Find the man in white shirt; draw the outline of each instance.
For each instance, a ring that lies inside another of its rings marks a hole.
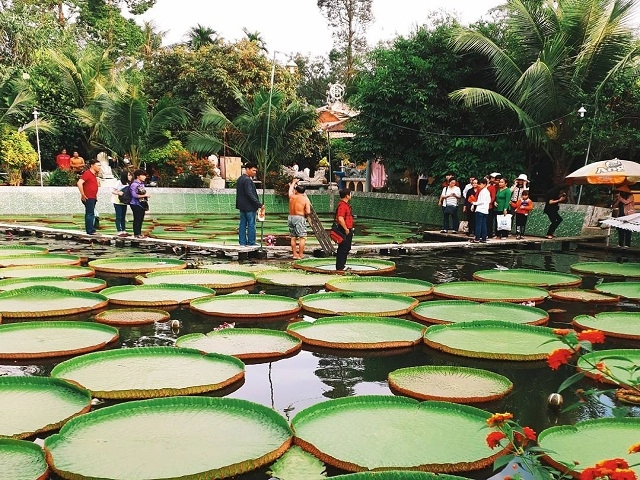
[[[470,241],[473,243],[487,243],[487,219],[491,202],[491,195],[487,187],[487,180],[484,178],[478,178],[478,185],[480,189],[476,201],[472,203],[476,216],[475,239]]]

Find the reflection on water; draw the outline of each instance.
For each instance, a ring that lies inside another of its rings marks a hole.
[[[302,409],[327,399],[366,394],[388,395],[387,375],[395,369],[420,365],[456,365],[488,369],[505,376],[514,383],[514,391],[504,399],[477,406],[490,411],[510,411],[523,423],[539,431],[552,425],[572,423],[578,420],[610,415],[610,409],[600,404],[586,403],[568,413],[558,413],[547,408],[547,398],[574,370],[567,366],[552,372],[544,363],[518,362],[500,362],[462,357],[441,353],[422,345],[401,351],[380,353],[305,348],[296,355],[275,361],[247,364],[245,381],[215,395],[226,394],[230,397],[246,399],[274,408],[289,420]],[[525,268],[568,273],[571,263],[596,260],[617,260],[614,255],[593,251],[547,252],[505,249],[501,250],[476,250],[472,253],[462,250],[443,251],[391,258],[397,265],[396,276],[425,280],[435,283],[472,280],[472,273],[480,269],[502,268]],[[183,306],[171,311],[171,318],[182,322],[179,331],[172,330],[169,322],[152,325],[121,328],[118,348],[158,345],[173,345],[178,336],[196,332],[205,333],[227,320],[195,314]],[[566,326],[576,314],[592,314],[605,310],[640,310],[640,305],[628,302],[618,305],[598,307],[586,303],[545,301],[540,308],[556,310],[550,316],[550,326]],[[18,365],[10,361],[0,366],[0,375],[46,375],[57,362],[49,361],[36,364]],[[322,290],[316,288],[257,285],[249,288],[252,294],[262,290],[270,294],[298,297]],[[234,319],[237,327],[257,327],[285,330],[288,322],[316,317],[305,313],[293,318],[245,322],[241,319]],[[263,480],[269,478],[264,469],[236,478],[243,480]],[[133,283],[133,279],[108,276],[109,285]],[[585,276],[584,288],[592,288],[599,279]],[[490,470],[466,475],[481,479],[490,476]],[[578,399],[570,393],[564,393],[566,405]],[[613,405],[612,395],[602,395],[604,404]],[[592,388],[594,384],[585,380],[579,387]],[[635,416],[640,415],[640,409],[633,407],[630,413]],[[343,473],[331,468],[327,470],[331,476]],[[609,341],[605,348],[614,348]]]

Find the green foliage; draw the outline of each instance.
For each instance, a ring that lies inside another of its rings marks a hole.
[[[179,140],[171,140],[165,145],[161,147],[151,149],[141,156],[141,161],[158,166],[164,166],[169,160],[177,158],[179,154],[188,154],[188,152]]]
[[[35,169],[38,164],[38,156],[28,140],[25,132],[18,132],[5,128],[0,135],[0,166],[4,171],[9,172],[11,177],[10,183],[13,185],[19,184],[21,180],[21,173]]]
[[[268,472],[268,475],[274,476],[281,480],[325,480],[326,476],[324,464],[314,456],[304,451],[299,446],[293,446],[286,451],[284,455],[273,464]]]
[[[77,181],[76,174],[68,170],[56,169],[49,173],[47,185],[52,186],[71,186],[75,185]]]

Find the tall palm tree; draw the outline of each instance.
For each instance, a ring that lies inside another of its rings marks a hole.
[[[475,52],[485,56],[492,66],[496,86],[494,90],[469,87],[452,92],[451,97],[471,107],[486,106],[513,116],[525,130],[529,140],[546,154],[552,165],[555,182],[560,183],[571,167],[573,155],[563,147],[575,134],[578,127],[575,113],[582,102],[589,98],[597,102],[599,92],[617,74],[632,65],[640,52],[638,44],[634,43],[630,23],[634,0],[508,0],[501,8],[504,12],[508,35],[515,46],[507,50],[479,32],[469,29],[460,29],[454,39],[455,50]]]
[[[245,34],[249,42],[253,42],[257,45],[258,49],[268,53],[268,49],[266,47],[266,43],[259,31],[250,31],[245,27],[243,27],[243,31]]]
[[[218,38],[218,33],[212,28],[197,24],[196,26],[191,28],[187,34],[188,38],[187,44],[189,48],[195,51],[205,46],[215,44]]]

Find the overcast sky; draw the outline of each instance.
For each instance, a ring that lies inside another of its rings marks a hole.
[[[297,53],[317,55],[326,55],[332,47],[331,33],[317,6],[317,0],[158,0],[156,5],[137,20],[140,24],[142,19],[153,22],[158,30],[167,32],[163,43],[168,44],[184,41],[186,33],[197,24],[212,28],[228,41],[237,40],[244,37],[243,26],[252,32],[259,31],[269,51],[275,50],[286,53]],[[368,41],[372,46],[379,41],[394,38],[397,34],[406,35],[414,30],[416,26],[424,24],[429,12],[444,9],[455,14],[466,24],[480,19],[491,8],[504,2],[497,0],[373,0],[373,11],[376,21],[369,29]]]

